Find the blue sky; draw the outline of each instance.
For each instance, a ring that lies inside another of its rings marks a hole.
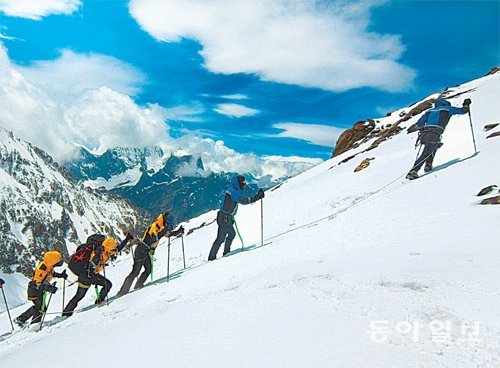
[[[265,1],[225,3],[219,0],[210,8],[196,0],[183,2],[147,0],[125,1],[55,0],[62,8],[30,9],[30,5],[15,7],[6,0],[0,0],[0,36],[11,64],[23,71],[29,80],[47,90],[53,99],[68,104],[66,90],[76,95],[78,85],[84,89],[97,88],[101,79],[113,89],[130,96],[139,107],[156,104],[163,109],[172,137],[177,138],[189,132],[225,142],[226,146],[239,152],[255,154],[328,158],[338,133],[359,120],[383,116],[392,109],[412,103],[432,93],[483,75],[500,62],[499,1],[365,1],[361,2],[293,1],[283,10]],[[62,69],[70,85],[58,90],[57,80]],[[86,74],[98,69],[95,82]],[[132,137],[141,141],[141,134]],[[289,9],[291,16],[283,16]]]

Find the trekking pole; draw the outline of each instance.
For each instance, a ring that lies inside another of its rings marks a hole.
[[[261,246],[263,246],[264,242],[264,223],[263,216],[264,218],[263,211],[263,198],[261,198]]]
[[[241,242],[241,248],[243,251],[244,246],[244,242],[242,237],[239,231],[239,229],[235,218],[233,215],[232,219],[233,219],[234,226],[236,230],[236,232]]]
[[[109,306],[109,290],[107,290],[107,286],[108,284],[106,276],[106,263],[104,263],[103,272],[103,273],[105,280],[104,286],[106,293],[106,305]]]
[[[65,304],[65,289],[66,279],[63,279],[63,287],[62,302],[62,310],[64,310]]]
[[[2,291],[3,297],[5,304],[9,319],[12,329],[12,331],[14,331],[14,327],[10,313],[10,312],[7,301],[3,286],[2,288],[1,286],[0,288]]]
[[[184,238],[182,234],[181,235],[182,249],[183,255],[183,259],[184,269],[186,269],[185,253],[184,242]]]
[[[470,123],[471,130],[473,141],[474,146],[475,154],[477,154],[477,151],[475,137],[473,127],[471,115],[470,110],[469,108],[468,114]]]
[[[51,292],[46,306],[44,306],[44,309],[42,317],[40,322],[40,326],[39,331],[43,330],[42,329],[45,318],[46,314],[47,316],[47,311],[50,304],[51,299],[53,294]]]
[[[168,252],[167,267],[167,282],[169,282],[169,274],[170,258],[170,248],[171,244],[170,237],[168,239],[168,250],[167,254]]]

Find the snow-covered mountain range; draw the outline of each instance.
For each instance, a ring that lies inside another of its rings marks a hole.
[[[151,367],[399,367],[500,367],[500,316],[498,312],[498,272],[500,265],[498,242],[500,235],[498,206],[480,205],[484,198],[499,198],[498,186],[484,196],[476,196],[486,186],[499,185],[500,124],[500,73],[495,73],[444,91],[453,106],[460,106],[465,98],[472,98],[471,117],[479,153],[475,154],[468,115],[454,116],[443,136],[444,146],[437,152],[434,171],[414,181],[405,180],[405,176],[415,159],[415,134],[407,134],[407,128],[416,122],[423,111],[400,122],[401,117],[422,103],[443,94],[438,93],[374,121],[374,135],[361,137],[350,149],[266,192],[265,202],[241,207],[237,216],[239,229],[245,242],[244,251],[209,263],[205,260],[216,234],[215,212],[209,212],[184,224],[187,229],[199,229],[184,238],[187,268],[183,270],[181,240],[175,240],[169,249],[165,240],[155,254],[155,284],[113,301],[109,306],[79,313],[38,333],[22,331],[0,342],[0,361],[7,367],[22,367],[39,364],[41,355],[47,361],[79,368],[97,360],[101,366],[137,367],[146,364]],[[107,271],[114,285],[110,295],[114,295],[133,264],[125,255]],[[5,288],[9,300],[21,293],[18,279],[7,278]],[[61,293],[56,293],[49,311],[57,314],[61,307]],[[384,131],[396,125],[401,129],[376,143]],[[0,330],[9,331],[9,323],[5,313],[0,315]],[[260,244],[261,210],[264,214],[264,245]],[[170,282],[166,282],[167,254],[171,254]],[[29,305],[25,303],[11,311],[15,317]],[[81,305],[93,304],[93,296],[89,292]],[[66,295],[76,292],[73,287],[66,290]],[[133,340],[133,349],[123,348]],[[233,249],[241,246],[236,240]]]
[[[78,158],[65,165],[73,175],[87,186],[93,188],[103,188],[130,200],[133,205],[144,209],[153,215],[163,212],[168,209],[172,212],[177,220],[182,221],[192,218],[215,208],[219,205],[221,193],[226,189],[227,185],[234,173],[226,172],[215,173],[205,170],[202,159],[190,155],[178,156],[167,154],[159,147],[138,149],[130,148],[117,148],[108,150],[100,155],[94,154],[82,147]],[[268,176],[259,181],[250,173],[244,173],[251,187],[256,188],[259,184],[268,188],[278,184]],[[286,177],[277,179],[284,181]]]
[[[221,195],[235,173],[220,170],[214,171],[206,168],[202,157],[185,154],[177,155],[164,151],[161,147],[145,148],[118,148],[110,149],[101,154],[90,153],[86,148],[80,147],[78,158],[66,164],[67,169],[78,179],[91,188],[104,188],[129,200],[134,205],[144,209],[154,215],[161,213],[168,209],[173,213],[177,220],[182,221],[192,218],[218,207]],[[263,162],[271,162],[279,168],[274,176],[268,174],[257,178],[252,172],[243,170],[237,174],[244,174],[249,184],[249,192],[257,187],[270,188],[289,178],[290,173],[297,173],[314,166],[319,160],[311,160],[287,158],[286,161],[279,162],[267,157]],[[290,166],[285,170],[284,165]]]
[[[0,265],[3,272],[18,272],[30,274],[37,261],[46,250],[56,249],[66,256],[90,234],[97,232],[120,238],[128,231],[144,227],[145,212],[133,207],[126,201],[105,191],[87,188],[73,177],[66,169],[55,162],[47,153],[32,145],[15,137],[13,133],[0,128],[0,208],[1,246]]]

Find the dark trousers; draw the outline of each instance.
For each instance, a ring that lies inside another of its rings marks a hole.
[[[152,264],[148,249],[142,245],[138,245],[135,250],[133,267],[131,272],[125,279],[123,284],[118,293],[118,294],[123,295],[127,293],[130,289],[134,280],[139,274],[143,266],[144,267],[144,271],[139,277],[135,285],[135,289],[142,288],[148,277],[151,273],[152,268]]]
[[[38,322],[40,322],[43,314],[41,311],[43,302],[42,297],[33,300],[32,301],[34,305],[28,309],[17,318],[19,320],[23,322],[23,323],[27,321],[31,318],[32,318],[31,324]]]
[[[17,319],[24,323],[25,322],[32,318],[31,324],[32,323],[40,322],[43,314],[41,311],[43,306],[43,291],[38,287],[34,281],[31,281],[28,286],[27,295],[28,293],[28,299],[32,301],[34,305],[20,315]]]
[[[231,245],[234,239],[236,234],[235,230],[233,226],[234,221],[231,215],[225,213],[219,210],[217,217],[218,230],[217,237],[212,246],[208,259],[212,260],[216,259],[216,256],[219,249],[223,242],[225,242],[224,252],[223,253],[224,255],[230,252]]]
[[[420,142],[424,147],[423,151],[416,161],[412,169],[418,172],[424,163],[425,163],[427,167],[432,167],[432,163],[434,159],[435,154],[439,145],[441,136],[439,132],[430,130],[428,131],[422,131],[420,134]]]
[[[99,274],[94,274],[89,278],[86,272],[83,272],[83,274],[77,274],[78,278],[78,287],[77,291],[75,295],[68,303],[64,309],[63,316],[71,316],[76,308],[79,302],[83,299],[91,285],[103,286],[99,292],[99,296],[96,300],[96,305],[104,301],[112,286],[112,284],[110,281]]]

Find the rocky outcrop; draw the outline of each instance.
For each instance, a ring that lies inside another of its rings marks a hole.
[[[498,66],[494,67],[490,70],[490,72],[486,74],[486,76],[495,74],[496,73],[500,72],[500,67]]]
[[[369,166],[370,165],[370,161],[376,159],[374,158],[366,158],[355,168],[354,172],[358,172],[363,170]]]
[[[496,185],[491,185],[481,189],[481,191],[476,195],[479,196],[483,196],[491,193],[499,187]]]
[[[345,131],[341,134],[337,141],[332,157],[337,156],[353,148],[359,146],[369,134],[371,132],[375,129],[375,122],[371,121],[358,121],[352,128]]]
[[[500,195],[492,197],[482,200],[480,203],[483,205],[496,205],[500,204]]]
[[[491,130],[498,126],[500,123],[491,123],[493,124],[488,124],[484,126],[483,130],[486,131],[486,132]]]
[[[496,137],[500,136],[500,132],[495,132],[491,134],[486,137],[487,139],[490,138]]]

